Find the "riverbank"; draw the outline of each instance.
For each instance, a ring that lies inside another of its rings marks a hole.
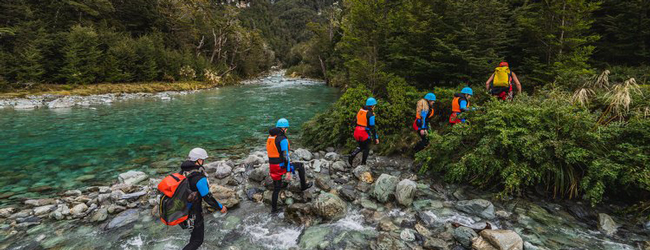
[[[31,96],[82,96],[124,93],[152,93],[172,91],[189,91],[213,88],[217,86],[211,83],[196,81],[180,81],[178,82],[156,82],[134,83],[109,83],[82,85],[42,84],[30,89],[21,89],[11,92],[4,92],[0,93],[0,99],[23,98]]]
[[[230,209],[227,215],[207,215],[205,248],[249,249],[256,248],[340,249],[349,248],[398,249],[490,249],[501,247],[505,249],[646,249],[650,243],[650,228],[644,228],[623,217],[610,216],[615,208],[610,206],[592,208],[581,203],[518,199],[503,201],[492,199],[493,194],[467,186],[447,184],[433,178],[420,178],[415,173],[417,167],[410,159],[370,156],[368,166],[351,166],[344,161],[344,157],[333,150],[313,152],[303,149],[292,151],[292,159],[305,165],[308,178],[316,184],[304,192],[299,191],[298,181],[294,179],[286,190],[281,192],[280,203],[285,212],[277,216],[269,216],[271,189],[267,157],[263,151],[252,152],[244,158],[211,162],[205,165],[211,184],[211,193]],[[30,246],[48,248],[106,248],[110,249],[145,248],[149,249],[178,248],[186,243],[188,233],[176,227],[167,227],[157,220],[158,204],[156,186],[164,175],[151,175],[136,170],[120,174],[112,185],[90,187],[62,192],[57,197],[25,200],[21,204],[0,209],[1,247],[11,249]],[[180,163],[178,158],[154,163],[150,167],[169,173],[176,171]],[[94,240],[82,241],[77,238],[82,234],[92,234]]]

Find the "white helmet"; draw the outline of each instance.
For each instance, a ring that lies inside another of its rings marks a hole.
[[[193,161],[199,161],[197,160],[202,159],[204,160],[208,158],[208,154],[207,154],[206,150],[205,150],[201,148],[195,148],[191,150],[188,156],[188,160]]]

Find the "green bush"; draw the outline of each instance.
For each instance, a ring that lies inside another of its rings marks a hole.
[[[598,113],[576,107],[570,103],[568,94],[551,93],[534,97],[522,96],[512,102],[488,101],[483,109],[468,113],[469,123],[453,126],[447,133],[431,133],[431,146],[416,155],[417,160],[423,164],[422,172],[429,170],[443,172],[447,181],[471,183],[482,187],[497,184],[502,187],[501,196],[519,195],[527,188],[542,184],[550,194],[560,197],[580,197],[581,193],[594,204],[601,200],[605,191],[622,192],[637,197],[650,192],[650,172],[648,164],[650,133],[648,120],[644,118],[635,118],[626,123],[613,123],[603,127],[597,125]]]

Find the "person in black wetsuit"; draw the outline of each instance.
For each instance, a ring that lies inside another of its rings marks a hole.
[[[183,162],[181,166],[181,171],[188,179],[190,186],[190,190],[199,194],[189,205],[190,207],[189,219],[183,223],[180,227],[192,229],[189,243],[182,250],[193,250],[197,249],[202,245],[204,238],[204,221],[202,213],[202,201],[205,201],[210,206],[209,210],[220,210],[221,213],[227,213],[227,208],[217,201],[210,192],[207,177],[203,169],[203,165],[208,157],[207,153],[204,149],[196,148],[190,151],[187,161]]]

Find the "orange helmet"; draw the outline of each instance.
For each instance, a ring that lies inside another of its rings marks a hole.
[[[499,67],[509,67],[508,63],[504,61],[503,61],[499,63]]]

